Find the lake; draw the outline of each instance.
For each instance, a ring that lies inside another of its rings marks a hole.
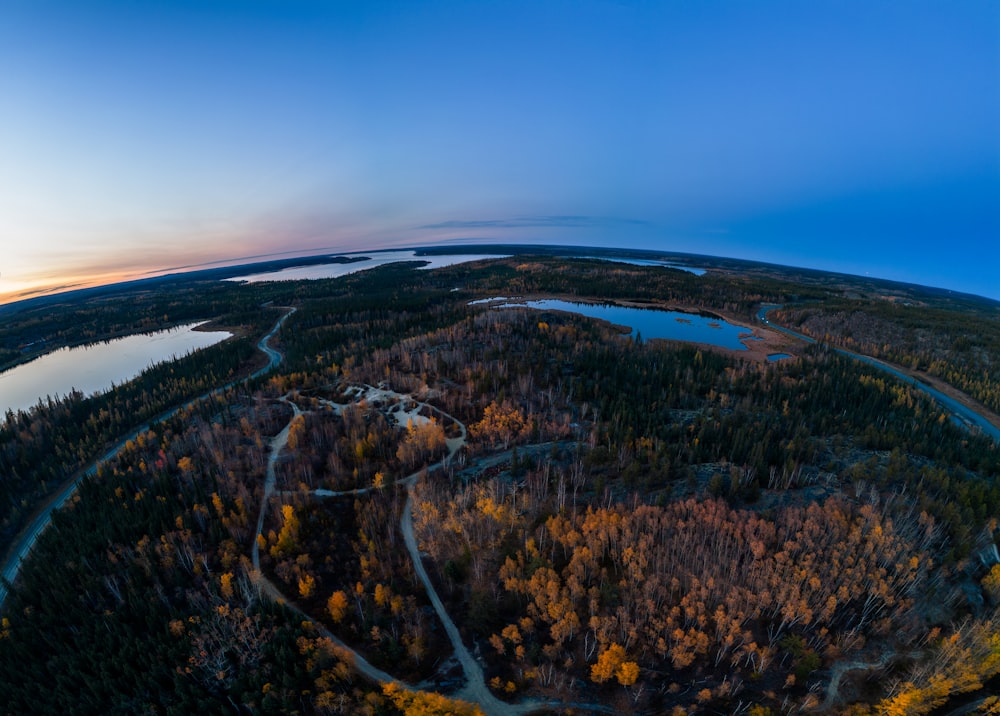
[[[708,344],[735,350],[747,350],[744,340],[751,339],[751,330],[745,327],[734,325],[722,319],[675,311],[570,302],[554,299],[542,299],[519,303],[507,302],[495,305],[494,308],[507,308],[524,307],[540,310],[556,310],[570,312],[629,327],[631,338],[641,334],[642,339],[663,339]]]
[[[252,283],[274,281],[312,280],[337,278],[391,263],[407,261],[422,261],[428,263],[418,269],[427,270],[485,259],[505,258],[510,255],[490,254],[457,254],[417,256],[415,250],[402,250],[370,253],[331,254],[329,258],[354,258],[363,257],[362,260],[343,263],[320,264],[289,268],[277,271],[251,274],[223,279],[229,281]],[[573,258],[581,258],[623,263],[641,266],[656,266],[680,270],[700,276],[706,273],[705,269],[657,260],[620,257],[574,256]]]
[[[683,271],[700,277],[706,273],[706,269],[665,261],[650,259],[645,259],[621,257],[593,256],[575,256],[571,258],[588,259],[622,263],[640,266],[665,267]]]
[[[428,270],[457,264],[485,259],[505,258],[505,255],[489,254],[468,254],[417,256],[415,250],[397,251],[377,252],[370,254],[343,254],[331,255],[330,258],[350,258],[365,257],[361,260],[348,263],[336,263],[294,267],[272,272],[252,274],[224,279],[230,281],[252,283],[274,281],[310,280],[337,278],[387,264],[408,261],[420,261],[428,263],[419,269]]]
[[[198,331],[194,329],[202,323],[193,323],[151,333],[138,334],[72,348],[62,348],[0,374],[0,416],[5,415],[7,410],[26,411],[48,395],[54,399],[64,396],[76,388],[87,396],[105,391],[116,385],[129,381],[151,366],[218,343],[233,335],[224,331]]]

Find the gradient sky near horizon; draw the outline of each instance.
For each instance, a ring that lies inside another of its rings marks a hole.
[[[740,257],[910,281],[1000,298],[1000,4],[994,0],[817,0],[788,2],[573,0],[482,2],[322,2],[318,0],[5,0],[0,10],[0,302],[41,289],[106,282],[210,262],[273,254],[386,248],[448,242],[531,242],[643,248]]]

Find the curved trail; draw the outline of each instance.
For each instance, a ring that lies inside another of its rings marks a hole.
[[[455,695],[460,698],[478,703],[487,715],[522,713],[519,708],[505,703],[494,697],[486,685],[482,669],[465,646],[458,630],[433,587],[422,563],[416,541],[412,523],[412,502],[413,492],[412,485],[408,488],[407,498],[403,511],[401,526],[406,546],[411,556],[415,572],[424,586],[428,596],[453,646],[454,654],[461,665],[466,677],[466,685]]]
[[[873,662],[854,661],[850,662],[838,662],[831,669],[830,680],[826,690],[826,697],[820,709],[824,711],[831,710],[839,695],[840,680],[847,671],[863,670],[868,671],[883,669],[888,665],[889,661],[898,656],[893,652],[888,652],[881,655],[879,659]]]
[[[269,360],[267,365],[252,374],[247,380],[253,379],[261,376],[278,365],[283,359],[283,354],[276,349],[270,347],[269,342],[278,332],[288,317],[289,317],[298,310],[294,307],[290,307],[285,314],[281,316],[269,332],[258,341],[257,348],[263,352],[268,356]],[[240,381],[235,381],[217,390],[221,391]]]
[[[985,416],[969,406],[905,373],[902,369],[872,357],[831,345],[830,347],[839,354],[874,367],[893,376],[922,391],[951,413],[953,421],[967,429],[977,428],[996,442],[1000,444],[1000,429]],[[890,652],[873,662],[855,661],[835,664],[831,670],[831,675],[822,709],[829,710],[838,699],[840,680],[847,671],[860,670],[877,670],[885,667],[897,654]],[[782,307],[777,304],[763,304],[757,314],[757,318],[765,325],[789,336],[813,344],[817,343],[816,339],[775,323],[766,317],[769,312]],[[947,716],[956,716],[969,713],[984,701],[986,697],[949,712]]]
[[[302,412],[299,407],[285,396],[280,400],[292,407],[293,415],[286,426],[270,441],[269,451],[261,510],[258,517],[257,527],[252,546],[252,563],[255,570],[260,571],[259,558],[259,545],[257,537],[262,534],[264,520],[266,513],[266,504],[274,492],[276,481],[276,473],[275,468],[279,454],[286,447],[292,423]]]
[[[613,709],[593,704],[564,704],[554,701],[527,701],[517,704],[509,704],[495,697],[486,685],[483,670],[464,644],[460,632],[448,613],[423,565],[413,526],[413,489],[421,474],[436,471],[448,465],[456,452],[464,446],[467,438],[466,426],[456,418],[429,404],[415,401],[416,409],[429,409],[458,426],[461,436],[445,440],[448,452],[440,461],[382,488],[369,487],[343,491],[313,490],[309,494],[318,497],[337,497],[357,495],[393,486],[406,486],[407,496],[400,522],[400,528],[416,574],[424,587],[430,601],[452,644],[454,656],[459,662],[466,677],[466,683],[453,697],[477,704],[486,716],[517,716],[552,707],[567,706],[593,712],[614,713]],[[252,549],[252,559],[255,575],[262,592],[285,605],[312,623],[323,635],[352,656],[356,670],[367,678],[379,684],[394,683],[407,690],[422,691],[421,687],[408,684],[375,667],[356,651],[335,636],[321,624],[290,602],[260,570],[258,536],[262,533],[264,517],[269,499],[275,494],[275,467],[279,454],[286,447],[291,421],[302,412],[286,395],[281,401],[291,404],[294,414],[285,428],[272,439],[260,515]],[[365,385],[364,397],[399,398],[404,396]]]
[[[277,460],[286,446],[292,421],[304,412],[286,395],[280,399],[292,407],[293,415],[287,424],[270,442],[264,490],[251,552],[251,557],[256,579],[264,592],[273,599],[286,605],[307,618],[318,627],[339,646],[352,654],[355,668],[366,677],[380,683],[394,682],[410,690],[416,688],[375,667],[362,656],[328,631],[312,618],[293,605],[261,571],[258,537],[262,534],[269,499],[275,494]],[[337,492],[326,490],[309,493],[324,497],[336,497],[363,494],[380,488],[370,487]],[[462,429],[462,438],[441,461],[426,469],[431,472],[444,465],[465,441],[465,426],[451,417]],[[402,524],[409,524],[409,529],[404,531],[404,539],[415,542],[409,508],[411,503],[408,496]],[[418,471],[395,483],[412,488],[422,471]],[[418,560],[415,566],[429,586],[426,574]],[[440,605],[436,593],[431,592],[433,601]],[[449,617],[445,625],[455,629]],[[479,671],[479,681],[483,682],[481,669]],[[439,612],[447,618],[442,606]]]
[[[275,601],[281,603],[316,626],[321,633],[339,647],[351,654],[354,668],[364,676],[379,683],[394,682],[408,689],[413,688],[374,666],[363,657],[340,640],[319,623],[288,600],[274,584],[264,576],[260,568],[260,561],[258,537],[262,532],[268,502],[273,494],[276,481],[276,463],[281,452],[285,449],[293,419],[304,412],[286,396],[280,399],[291,406],[293,410],[293,416],[283,430],[278,433],[270,442],[264,490],[251,552],[255,580],[262,592]]]
[[[5,600],[8,593],[7,584],[13,584],[19,572],[21,564],[33,547],[39,536],[51,522],[52,514],[68,501],[84,478],[95,475],[99,466],[113,458],[127,443],[148,430],[152,424],[166,420],[183,410],[208,397],[219,394],[240,383],[258,378],[277,366],[283,358],[282,354],[268,345],[270,340],[276,335],[285,321],[296,309],[290,308],[278,320],[269,332],[259,340],[257,346],[269,359],[267,364],[247,377],[235,380],[207,392],[148,421],[125,436],[87,467],[80,471],[76,477],[67,484],[44,506],[21,534],[11,549],[8,557],[2,568],[2,579],[0,583],[0,607]]]

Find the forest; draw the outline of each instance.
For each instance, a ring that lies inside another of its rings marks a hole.
[[[916,310],[911,302],[856,298],[791,307],[781,312],[781,319],[815,338],[904,366],[918,373],[937,377],[974,398],[995,413],[1000,411],[1000,383],[997,379],[997,358],[1000,354],[1000,311],[995,307],[966,303],[959,306],[928,305]]]
[[[50,327],[41,311],[14,315],[0,336],[56,335],[69,342],[199,318],[238,329],[238,338],[158,368],[101,396],[49,401],[0,425],[0,490],[5,550],[39,504],[122,436],[152,420],[81,485],[39,538],[0,608],[2,713],[439,714],[451,713],[892,714],[996,713],[1000,663],[1000,450],[989,438],[961,427],[918,388],[830,349],[838,345],[931,373],[990,407],[989,358],[997,355],[992,328],[971,332],[996,306],[948,303],[935,293],[722,262],[701,276],[671,269],[525,254],[424,272],[399,263],[332,280],[245,285],[227,284],[145,293],[132,317],[97,297],[53,311]],[[782,362],[755,361],[704,345],[630,339],[608,324],[568,313],[469,303],[495,295],[586,299],[705,311],[751,326],[761,304],[783,305],[771,318],[821,339]],[[240,381],[265,362],[253,346],[289,307],[295,308],[272,343],[285,361],[267,376]],[[226,384],[163,420],[155,417]]]

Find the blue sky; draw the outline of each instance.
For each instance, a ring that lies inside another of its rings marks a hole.
[[[911,281],[1000,297],[1000,2],[970,1],[650,2],[323,2],[308,0],[64,1],[4,0],[0,12],[0,297],[44,286],[86,284],[175,267],[261,254],[391,247],[462,240],[610,245],[735,256]]]

